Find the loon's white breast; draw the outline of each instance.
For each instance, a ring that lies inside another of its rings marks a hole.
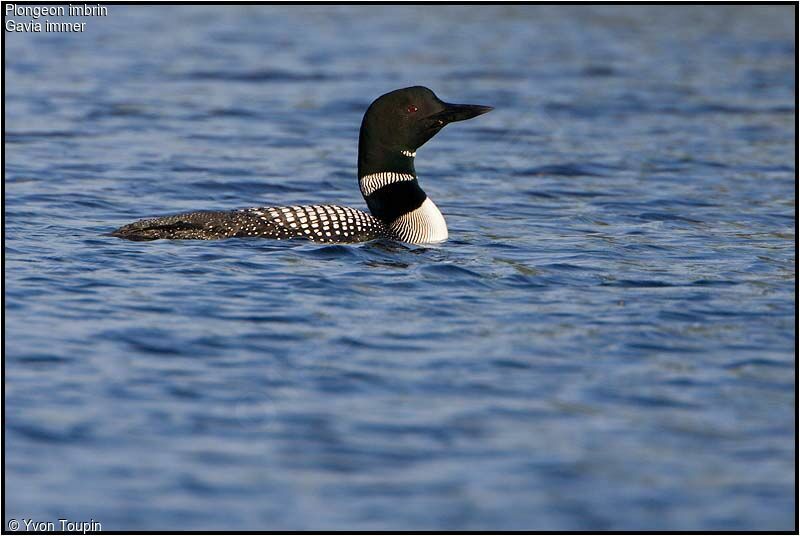
[[[402,215],[389,226],[390,230],[399,237],[402,241],[415,244],[438,243],[448,239],[448,230],[444,217],[436,205],[430,198],[426,198],[420,207],[412,211]]]

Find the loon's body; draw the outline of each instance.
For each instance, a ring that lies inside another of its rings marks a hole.
[[[455,105],[442,102],[429,89],[417,86],[394,91],[380,97],[369,106],[362,122],[359,143],[359,186],[369,208],[369,213],[353,208],[335,205],[276,206],[250,208],[231,211],[201,211],[142,220],[122,227],[112,232],[112,236],[133,240],[180,239],[216,239],[256,237],[278,239],[305,238],[316,242],[331,243],[352,243],[384,238],[418,244],[440,242],[448,238],[446,222],[440,211],[420,187],[414,168],[415,151],[450,122],[468,119],[490,111],[491,107],[472,105]]]

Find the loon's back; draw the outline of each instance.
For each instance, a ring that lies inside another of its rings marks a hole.
[[[138,241],[165,239],[194,239],[209,240],[231,238],[255,237],[276,239],[305,238],[316,242],[331,243],[361,242],[382,238],[397,238],[380,220],[365,212],[353,208],[334,205],[304,205],[293,206],[258,207],[231,211],[201,211],[143,220],[126,225],[112,232],[112,236]]]

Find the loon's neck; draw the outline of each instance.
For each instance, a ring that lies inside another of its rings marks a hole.
[[[359,141],[358,166],[358,173],[359,177],[377,173],[386,172],[415,175],[414,162],[415,153],[401,148],[387,147],[370,137],[362,126]]]
[[[380,163],[360,150],[359,159],[359,186],[372,215],[383,221],[398,238],[406,242],[415,243],[427,243],[444,241],[449,236],[445,220],[438,208],[427,196],[420,186],[414,170],[414,153],[406,151],[393,155],[381,154]]]

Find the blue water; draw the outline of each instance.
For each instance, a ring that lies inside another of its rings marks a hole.
[[[796,273],[794,7],[378,6],[111,7],[108,17],[87,18],[84,34],[5,34],[5,519],[100,521],[103,529],[461,529],[741,529],[794,529]],[[194,210],[328,201],[364,208],[355,177],[358,126],[368,102],[388,90],[415,84],[427,85],[446,101],[494,105],[494,113],[447,128],[416,154],[421,184],[447,217],[451,239],[435,248],[383,243],[337,246],[248,240],[130,243],[103,234],[142,217]]]

